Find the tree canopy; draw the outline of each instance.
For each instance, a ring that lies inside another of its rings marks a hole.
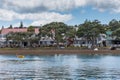
[[[81,24],[72,26],[66,24],[62,22],[52,22],[43,26],[40,27],[39,30],[40,33],[33,38],[30,37],[32,36],[34,32],[34,28],[33,26],[29,26],[26,33],[10,33],[7,35],[7,39],[9,40],[11,39],[16,41],[20,41],[24,40],[28,41],[29,40],[31,41],[38,40],[42,37],[51,37],[57,44],[61,42],[63,43],[67,41],[68,38],[72,38],[72,39],[76,37],[76,36],[80,38],[81,38],[81,37],[85,39],[89,42],[90,41],[94,44],[96,40],[97,37],[101,34],[107,34],[107,32],[111,32],[111,36],[113,36],[117,39],[120,39],[120,21],[119,21],[115,19],[112,20],[108,23],[110,24],[100,24],[102,23],[98,20],[91,21],[89,20],[85,20],[85,22]],[[21,21],[20,28],[24,27],[23,26],[23,23]],[[10,25],[10,28],[12,28],[12,25]]]

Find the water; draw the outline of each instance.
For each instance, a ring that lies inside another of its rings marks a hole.
[[[25,58],[21,59],[16,57],[16,55],[0,55],[0,80],[119,80],[120,78],[120,60],[120,56],[110,55],[75,55],[77,54],[71,55],[67,55],[59,54],[61,55],[54,54],[56,55],[25,55]]]

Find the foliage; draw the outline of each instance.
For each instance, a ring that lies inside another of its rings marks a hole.
[[[41,34],[39,35],[42,35],[44,38],[46,36],[53,37],[52,32],[53,29],[55,32],[55,39],[59,40],[60,42],[63,36],[62,34],[66,34],[67,30],[68,30],[68,26],[65,24],[61,22],[52,22],[52,23],[44,25],[44,26],[40,28],[40,30]]]
[[[27,33],[25,32],[14,32],[16,33],[10,32],[12,33],[8,33],[6,36],[7,40],[19,41],[23,41],[24,40],[29,38],[27,37],[31,36]]]
[[[68,26],[68,28],[66,32],[66,36],[69,38],[74,38],[76,35],[76,29],[72,26]]]
[[[41,32],[37,35],[33,34],[34,32],[34,28],[33,26],[29,26],[27,31],[29,32],[23,33],[10,33],[6,35],[8,41],[9,40],[14,40],[19,42],[20,41],[24,41],[22,40],[27,41],[34,42],[38,40],[39,40],[40,37],[45,37],[47,36],[53,38],[56,42],[57,44],[61,42],[63,43],[66,42],[67,38],[72,38],[72,39],[76,37],[76,36],[79,37],[83,37],[86,41],[90,42],[89,41],[93,42],[94,45],[96,39],[99,35],[99,34],[103,33],[101,34],[106,34],[107,30],[108,31],[114,32],[112,33],[113,34],[111,35],[116,37],[116,39],[120,39],[120,21],[118,21],[114,19],[110,21],[109,24],[100,24],[102,23],[98,20],[94,20],[94,21],[87,20],[83,23],[78,25],[72,26],[67,26],[69,25],[62,23],[64,22],[52,22],[41,27],[40,27],[39,31]],[[20,26],[20,28],[23,28],[23,24],[21,21]],[[12,28],[12,25],[10,25],[10,28]],[[78,28],[78,30],[75,29]]]
[[[11,24],[9,27],[9,29],[13,28]]]
[[[34,27],[33,26],[29,26],[27,30],[29,32],[35,32]]]
[[[94,36],[95,37],[96,37],[101,33],[105,33],[105,29],[104,26],[102,26],[98,20],[92,21],[93,22],[86,20],[83,24],[79,25],[79,28],[77,32],[77,36],[82,37],[87,37],[89,39]]]
[[[105,33],[105,29],[104,26],[101,25],[100,21],[97,20],[91,21],[86,20],[83,24],[79,25],[79,28],[77,32],[77,36],[79,37],[83,37],[87,40],[85,41],[91,41],[94,45],[95,43],[95,41],[97,37],[98,37],[100,33]]]
[[[21,20],[19,28],[23,28],[23,22]]]
[[[120,26],[120,21],[118,21],[115,19],[114,19],[110,21],[109,24],[111,31],[113,31],[117,30]]]
[[[7,42],[8,41],[13,40],[11,41],[16,42],[20,45],[23,41],[24,42],[30,43],[29,47],[32,43],[36,43],[36,40],[38,43],[39,38],[38,40],[38,36],[37,38],[36,35],[30,32],[16,32],[14,33],[12,32],[6,35]]]
[[[115,30],[112,35],[116,37],[116,39],[119,39],[120,41],[120,28],[119,28]]]

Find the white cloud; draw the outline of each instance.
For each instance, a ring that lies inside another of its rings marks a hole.
[[[67,20],[71,19],[72,15],[68,14],[62,14],[54,12],[49,12],[35,13],[30,13],[26,14],[28,13],[22,14],[16,13],[12,11],[0,9],[0,20],[8,20],[9,21],[17,19],[21,19],[25,20],[23,19],[36,20],[42,19],[46,20],[50,20],[52,17],[52,19],[57,21],[60,17],[63,21],[65,17],[66,19],[67,17]]]
[[[101,12],[106,11],[113,12],[117,13],[115,12],[120,13],[120,0],[89,0],[89,4],[91,1],[91,5],[93,5],[94,9],[97,9]]]
[[[23,13],[32,12],[30,13],[37,12],[46,11],[51,10],[64,11],[72,9],[76,7],[80,7],[85,5],[86,4],[86,0],[15,0],[17,1],[11,0],[4,0],[3,4],[1,6],[2,8],[10,10],[9,9],[15,10],[14,11]]]
[[[38,20],[33,22],[31,25],[37,25],[35,26],[42,25],[52,22],[66,22],[72,19],[72,15],[68,14],[69,15],[62,15],[58,13],[44,13],[46,14],[41,14],[41,18]]]
[[[17,20],[17,19],[20,20],[30,20],[35,21],[31,24],[34,25],[36,25],[48,23],[54,21],[64,22],[68,21],[72,19],[72,15],[70,14],[62,14],[54,12],[49,12],[35,13],[30,13],[26,14],[25,12],[25,14],[15,13],[16,12],[6,10],[0,9],[0,20],[8,21]]]
[[[75,2],[75,6],[78,7],[84,6],[87,5],[88,1],[89,0],[74,0]]]
[[[4,9],[11,10],[12,10],[19,13],[30,13],[28,12],[33,13],[39,12],[50,11],[64,11],[69,10],[80,7],[85,6],[91,5],[92,6],[96,9],[98,9],[100,11],[104,11],[108,10],[107,11],[120,13],[120,0],[15,0],[17,1],[11,0],[0,0],[3,4],[0,4],[0,7]]]
[[[16,23],[15,23],[11,26],[15,27],[19,27],[20,26],[20,22]],[[23,22],[23,26],[26,27],[28,27],[30,25]]]
[[[93,9],[98,10],[101,12],[107,11],[111,13],[120,13],[120,0],[14,0],[16,1],[12,0],[0,0],[0,20],[5,21],[12,21],[17,19],[20,20],[31,20],[33,21],[32,25],[37,25],[44,24],[54,21],[64,22],[68,21],[72,19],[73,15],[69,14],[63,14],[64,13],[64,11],[70,10],[76,8],[87,6],[92,6]],[[83,10],[81,11],[80,9],[81,13],[83,13],[87,10]],[[58,13],[60,12],[58,11],[63,12],[61,15],[61,13]]]
[[[8,21],[13,20],[14,15],[17,15],[15,12],[2,9],[0,9],[0,20],[3,20]]]

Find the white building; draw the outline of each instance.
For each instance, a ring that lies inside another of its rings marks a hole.
[[[39,42],[39,45],[42,46],[50,46],[54,45],[54,41],[51,37],[45,36],[47,37],[42,37]]]
[[[74,40],[73,46],[74,45],[76,47],[83,47],[81,46],[91,47],[93,43],[93,41],[88,41],[83,37],[79,38],[77,36]],[[106,34],[100,34],[96,39],[94,43],[98,45],[99,46],[104,46],[103,43],[105,42],[106,45],[108,41],[107,40]]]
[[[4,45],[6,42],[6,38],[4,34],[0,34],[0,47],[4,47]]]

